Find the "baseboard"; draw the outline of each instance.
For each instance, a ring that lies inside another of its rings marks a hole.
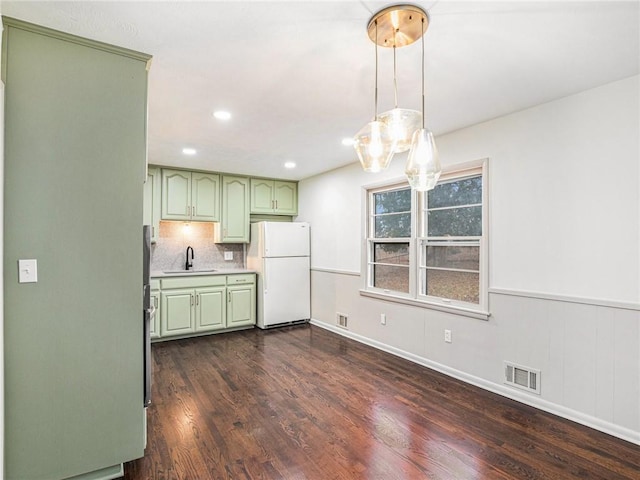
[[[340,327],[328,324],[311,318],[311,324],[362,343],[439,372],[451,377],[491,392],[586,426],[640,446],[640,433],[627,428],[539,398],[518,391],[514,391],[508,387],[488,381],[484,379],[424,358],[355,333]]]

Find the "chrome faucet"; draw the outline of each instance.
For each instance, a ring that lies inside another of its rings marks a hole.
[[[188,270],[193,267],[194,252],[192,247],[190,246],[188,246],[186,250],[186,258],[185,269]],[[191,264],[189,261],[189,251],[191,251]]]

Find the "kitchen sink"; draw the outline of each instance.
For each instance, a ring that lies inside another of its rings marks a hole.
[[[168,274],[179,274],[198,273],[212,273],[218,271],[215,269],[193,269],[187,270],[183,269],[180,269],[176,270],[164,270],[163,273]]]

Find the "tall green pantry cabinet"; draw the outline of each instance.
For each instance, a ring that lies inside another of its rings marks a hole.
[[[3,17],[2,77],[5,84],[5,119],[4,228],[5,476],[7,480],[105,479],[120,476],[123,462],[143,456],[145,443],[143,396],[142,247],[143,183],[145,179],[147,70],[150,56]],[[18,283],[19,259],[37,259],[37,283]]]

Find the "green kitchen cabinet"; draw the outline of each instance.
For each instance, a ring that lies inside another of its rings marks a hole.
[[[147,176],[144,186],[143,215],[143,225],[151,225],[151,242],[156,243],[159,233],[159,223],[161,215],[161,173],[159,168],[155,167],[148,167]]]
[[[222,275],[199,275],[161,278],[161,308],[161,326],[159,338],[164,339],[178,336],[182,337],[225,329],[255,325],[256,319],[256,277],[254,273]]]
[[[199,332],[225,328],[226,324],[226,304],[225,299],[226,287],[212,287],[208,288],[200,288],[195,291],[196,299],[196,324],[195,331]]]
[[[274,180],[252,178],[250,182],[251,190],[250,213],[255,214],[288,215],[297,215],[297,183],[293,182]]]
[[[195,294],[193,289],[174,289],[161,292],[161,336],[167,336],[187,334],[195,331]]]
[[[249,243],[250,220],[249,205],[250,200],[249,183],[249,179],[244,177],[226,176],[222,176],[222,208],[221,221],[215,231],[215,243]]]
[[[150,322],[150,335],[152,339],[159,338],[160,336],[160,330],[159,325],[161,312],[160,303],[160,292],[157,290],[152,290],[150,294],[151,304],[155,309],[155,314]]]
[[[249,285],[235,285],[227,287],[228,306],[227,311],[227,327],[231,327],[253,325],[256,323],[256,288],[254,283]]]
[[[169,169],[162,169],[162,220],[209,221],[214,222],[219,220],[220,212],[220,191],[219,187],[220,177],[216,174]]]

